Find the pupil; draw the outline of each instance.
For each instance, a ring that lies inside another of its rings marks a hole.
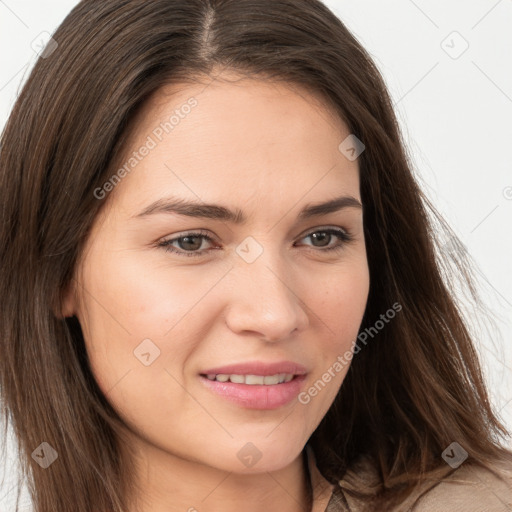
[[[183,249],[199,249],[201,245],[201,241],[200,237],[194,236],[185,236],[187,237],[182,237],[182,241],[179,243],[181,244]],[[199,242],[195,244],[189,241],[195,239]],[[187,243],[192,245],[192,247],[187,247]]]
[[[330,236],[328,233],[324,232],[318,232],[322,234],[315,233],[312,235],[313,239],[318,241],[320,239],[321,242],[323,240],[321,239],[327,240],[327,243],[321,244],[321,246],[326,245],[328,245],[328,237]]]

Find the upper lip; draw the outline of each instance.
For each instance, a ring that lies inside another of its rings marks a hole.
[[[267,363],[259,361],[252,361],[254,362],[249,362],[233,364],[208,369],[200,372],[205,375],[212,374],[245,375],[253,375],[268,376],[283,373],[297,375],[302,375],[307,373],[306,368],[301,364],[290,361],[282,361],[270,363]]]

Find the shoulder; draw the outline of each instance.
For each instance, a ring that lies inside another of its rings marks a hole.
[[[497,463],[493,468],[499,476],[488,470],[476,465],[464,464],[440,482],[435,484],[430,484],[418,500],[416,506],[412,507],[411,512],[512,512],[512,464]]]
[[[427,480],[400,505],[393,508],[393,512],[512,512],[512,463],[497,462],[492,468],[497,475],[490,471],[475,464],[464,463],[441,480]],[[350,490],[369,492],[380,489],[379,478],[374,466],[367,460],[362,460],[355,469],[349,470],[344,478],[339,481],[339,486],[345,491],[349,491],[345,496],[351,511],[357,512],[366,510],[361,502],[350,494]]]

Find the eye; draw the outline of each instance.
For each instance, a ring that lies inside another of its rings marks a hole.
[[[326,247],[320,250],[321,252],[332,251],[339,251],[344,249],[345,245],[353,241],[353,236],[348,230],[335,228],[316,228],[316,231],[311,232],[302,238],[310,238],[314,241],[320,243],[320,245],[315,247]],[[328,247],[329,241],[333,241],[333,236],[337,237],[337,243]]]
[[[206,251],[206,249],[199,251],[193,249],[198,249],[202,246],[202,242],[206,239],[209,243],[214,241],[209,235],[202,231],[198,232],[193,232],[171,239],[160,242],[158,247],[163,247],[166,251],[190,257],[193,256],[202,256]],[[176,242],[180,247],[179,249],[173,246]]]
[[[165,251],[189,257],[204,255],[209,249],[200,249],[203,245],[203,241],[212,242],[214,241],[205,231],[189,232],[181,236],[159,242],[157,247],[162,247]],[[317,227],[316,231],[310,232],[301,239],[309,238],[318,243],[319,250],[314,252],[341,251],[345,245],[352,241],[353,237],[349,231],[345,229],[332,228],[318,229]],[[333,239],[333,236],[337,238],[337,244],[328,246]],[[177,248],[174,244],[178,244]]]

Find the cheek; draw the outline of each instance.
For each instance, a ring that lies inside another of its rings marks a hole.
[[[369,291],[369,275],[367,266],[364,261],[359,264],[342,268],[326,277],[323,287],[315,293],[313,288],[305,295],[310,297],[317,316],[323,321],[325,329],[330,334],[329,339],[333,348],[342,348],[355,339],[365,310]]]
[[[366,263],[362,261],[361,263],[339,269],[323,281],[324,285],[321,291],[318,287],[316,293],[311,289],[306,296],[310,298],[307,303],[315,311],[309,318],[316,318],[317,324],[311,332],[318,332],[315,337],[317,345],[320,349],[318,369],[303,397],[303,404],[310,404],[317,412],[316,417],[324,416],[339,390],[341,386],[352,361],[354,347],[366,306],[369,289],[369,275]]]
[[[96,315],[102,318],[104,327],[120,334],[112,342],[119,340],[123,345],[127,337],[133,342],[147,338],[161,338],[172,329],[178,330],[182,321],[191,313],[197,303],[219,279],[215,271],[204,273],[203,278],[199,279],[193,269],[189,270],[167,264],[159,254],[148,258],[127,250],[115,259],[104,260],[101,266],[97,265],[94,271],[85,276],[89,289],[90,302],[100,303],[100,308],[94,308]]]
[[[82,282],[86,283],[83,309],[79,319],[83,328],[87,350],[94,375],[102,391],[107,392],[115,386],[117,391],[131,382],[136,382],[137,394],[152,382],[162,382],[162,386],[169,386],[170,376],[164,372],[167,368],[181,383],[182,379],[181,371],[202,337],[201,331],[211,311],[208,300],[204,300],[224,271],[209,271],[200,280],[193,272],[163,264],[161,258],[144,260],[133,252],[125,252],[116,257],[91,258],[82,276]],[[117,385],[122,379],[124,385]]]

